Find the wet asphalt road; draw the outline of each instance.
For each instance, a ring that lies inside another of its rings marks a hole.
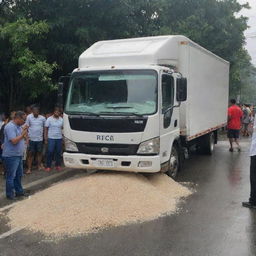
[[[179,214],[166,217],[150,222],[109,229],[105,231],[87,236],[57,241],[47,241],[43,236],[25,231],[20,231],[6,238],[0,240],[0,256],[9,256],[16,255],[23,256],[35,255],[39,256],[54,255],[68,256],[79,255],[93,256],[110,255],[159,256],[215,256],[219,255],[232,256],[256,256],[256,210],[251,210],[241,207],[241,202],[248,199],[249,191],[249,140],[243,140],[242,145],[242,152],[228,152],[228,143],[223,141],[216,146],[214,154],[210,156],[193,155],[187,160],[179,178],[180,182],[191,182],[197,185],[195,193],[180,205],[181,209]],[[0,218],[0,234],[8,230],[5,224],[5,220]]]

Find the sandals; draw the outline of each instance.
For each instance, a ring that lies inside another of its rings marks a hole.
[[[24,173],[27,174],[31,174],[32,173],[31,170],[28,170]]]
[[[241,152],[241,148],[239,147],[237,148],[238,152]],[[234,152],[234,149],[232,148],[229,149],[230,152]]]

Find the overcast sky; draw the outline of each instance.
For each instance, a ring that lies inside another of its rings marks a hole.
[[[242,4],[243,4],[247,2],[250,4],[251,8],[252,9],[247,10],[247,9],[242,10],[241,13],[243,16],[247,16],[249,18],[248,23],[248,25],[251,27],[245,31],[246,40],[247,44],[246,43],[246,48],[251,56],[253,64],[256,66],[256,0],[237,0]]]

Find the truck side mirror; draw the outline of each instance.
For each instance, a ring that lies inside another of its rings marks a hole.
[[[176,99],[178,102],[182,102],[187,100],[187,79],[185,78],[177,78],[177,84]]]
[[[61,76],[58,81],[58,97],[57,101],[59,106],[63,108],[66,100],[68,89],[70,78],[70,76]]]

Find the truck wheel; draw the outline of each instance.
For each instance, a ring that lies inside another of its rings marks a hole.
[[[180,160],[178,146],[174,144],[172,148],[172,149],[169,162],[169,167],[167,173],[167,175],[173,178],[174,179],[176,178],[180,168]]]
[[[215,139],[214,134],[214,133],[210,133],[210,134],[205,135],[200,144],[200,148],[202,153],[209,155],[213,155],[212,154],[214,150]]]

